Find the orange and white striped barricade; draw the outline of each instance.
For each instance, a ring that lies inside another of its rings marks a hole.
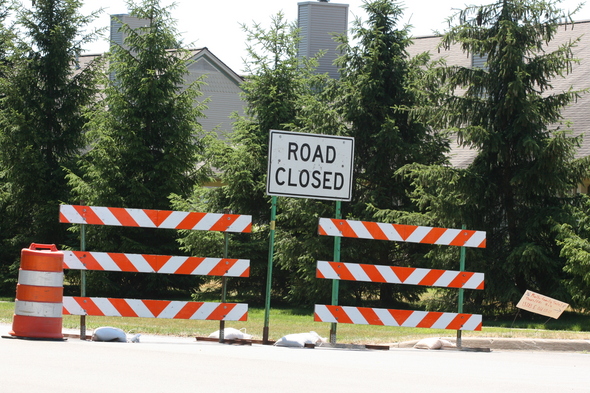
[[[482,231],[467,230],[395,224],[324,218],[320,218],[318,231],[319,235],[393,241],[455,246],[468,247],[485,248],[486,244],[486,233]]]
[[[456,271],[433,269],[416,268],[393,266],[348,263],[340,262],[317,261],[316,277],[325,279],[359,281],[427,286],[451,288],[474,289],[480,290],[484,289],[484,274],[480,273]]]
[[[482,328],[482,316],[478,314],[471,314],[402,310],[343,306],[321,305],[316,304],[314,310],[314,321],[321,322],[377,325],[384,326],[407,327],[474,331],[480,331]]]
[[[63,315],[80,315],[122,317],[134,317],[168,319],[214,320],[225,321],[246,321],[248,314],[248,305],[243,303],[230,303],[196,302],[126,299],[89,297],[64,297],[63,304]]]
[[[319,218],[318,234],[326,236],[356,238],[452,246],[486,248],[486,232],[480,231],[360,221],[325,218]],[[484,274],[471,272],[362,264],[339,262],[317,261],[316,277],[335,280],[344,280],[441,287],[482,290],[484,286]],[[316,304],[314,320],[321,322],[362,324],[458,330],[482,330],[482,315],[474,314],[432,312],[339,306],[335,305],[329,306]]]
[[[250,233],[252,218],[248,215],[170,211],[161,210],[105,207],[73,205],[60,205],[60,223],[67,223],[118,226],[168,229],[216,231],[238,233]]]
[[[63,253],[57,250],[56,245],[45,245],[32,243],[29,248],[21,250],[21,259],[16,294],[14,318],[10,335],[21,338],[63,340],[62,327],[63,267]]]
[[[76,205],[61,205],[59,219],[63,223],[186,230],[197,230],[216,231],[228,233],[250,233],[252,229],[252,217],[247,215],[189,212]],[[250,272],[250,261],[246,259],[191,257],[104,252],[68,251],[64,255],[64,268],[68,269],[172,274],[207,275],[226,277],[248,277]],[[63,311],[64,315],[140,317],[180,319],[194,319],[228,321],[246,321],[248,313],[248,304],[236,303],[214,303],[83,297],[64,297]]]
[[[250,261],[246,259],[212,258],[158,255],[79,251],[64,251],[64,269],[131,272],[197,275],[205,275],[227,277],[248,277],[250,270]]]

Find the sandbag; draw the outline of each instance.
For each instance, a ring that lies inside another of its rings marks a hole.
[[[415,344],[413,348],[418,349],[425,349],[432,350],[437,349],[454,348],[457,346],[450,341],[438,338],[426,338],[419,341]]]
[[[325,338],[320,337],[316,332],[312,331],[308,333],[303,333],[291,334],[284,336],[273,344],[277,346],[292,347],[303,347],[307,344],[319,345],[323,343],[327,342]]]
[[[243,339],[250,339],[254,336],[247,334],[245,328],[243,328],[239,330],[234,328],[228,327],[229,328],[224,328],[224,339],[230,340]],[[220,330],[217,330],[209,335],[208,337],[211,338],[219,338],[220,336]]]
[[[118,328],[112,327],[100,327],[95,329],[92,336],[92,341],[120,342],[127,342],[127,337],[124,331]]]

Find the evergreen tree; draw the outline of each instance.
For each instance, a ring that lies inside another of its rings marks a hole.
[[[248,76],[242,85],[243,99],[247,104],[245,116],[237,117],[231,134],[226,142],[218,141],[211,145],[208,154],[210,165],[219,171],[223,187],[211,190],[197,190],[188,202],[178,201],[180,207],[185,203],[199,206],[208,211],[221,212],[227,209],[239,214],[251,214],[253,219],[253,234],[231,235],[235,240],[230,249],[238,255],[247,256],[251,261],[251,277],[244,280],[231,280],[229,289],[239,289],[241,296],[254,295],[259,301],[263,298],[268,257],[268,245],[270,210],[270,198],[266,194],[266,179],[268,155],[269,129],[290,130],[300,110],[300,98],[308,88],[306,81],[309,74],[307,62],[297,57],[298,30],[280,13],[273,17],[269,29],[255,23],[252,27],[242,26],[247,35],[247,49],[246,70]],[[210,235],[191,232],[182,240],[185,247],[193,251],[210,248]],[[276,268],[273,279],[273,295],[286,297],[288,289],[285,274]]]
[[[587,310],[590,306],[590,216],[588,213],[590,210],[590,197],[581,193],[575,202],[571,206],[571,214],[573,219],[568,222],[562,223],[557,226],[558,234],[558,244],[561,248],[560,256],[565,259],[565,263],[564,270],[568,277],[562,282],[571,296],[572,302],[572,306]]]
[[[12,44],[1,48],[2,58],[0,121],[0,160],[2,169],[2,232],[5,236],[2,248],[11,255],[2,259],[2,263],[11,263],[17,259],[19,249],[28,246],[31,242],[62,244],[66,242],[66,228],[58,222],[59,203],[69,199],[70,189],[65,178],[65,168],[72,168],[83,146],[83,128],[86,122],[84,112],[94,101],[96,93],[95,68],[93,64],[82,70],[76,70],[75,66],[83,44],[96,38],[96,34],[81,35],[96,15],[84,16],[78,12],[82,2],[74,0],[38,0],[30,11],[26,9],[19,11],[16,24],[23,27],[23,37],[18,37],[12,32],[2,29],[2,42],[6,45],[6,38],[11,38]],[[5,10],[6,2],[2,2],[2,6]]]
[[[340,79],[329,84],[324,93],[312,96],[301,106],[307,109],[300,120],[303,129],[326,130],[328,124],[332,132],[355,137],[354,191],[352,202],[342,204],[344,216],[350,219],[375,221],[375,208],[411,212],[416,209],[406,194],[407,182],[394,176],[395,171],[409,163],[433,164],[443,162],[446,142],[426,126],[411,119],[406,108],[417,105],[422,98],[413,88],[428,60],[424,54],[412,59],[406,50],[411,43],[408,26],[398,26],[403,9],[396,3],[389,0],[375,0],[364,4],[368,19],[364,22],[357,20],[352,30],[350,42],[346,37],[339,37],[342,54],[337,60],[340,72]],[[388,265],[417,266],[421,250],[411,245],[353,239],[342,239],[342,260],[359,263]],[[299,287],[300,296],[315,295],[309,289],[310,282],[315,279],[314,258],[322,254],[331,260],[331,247],[323,246],[302,234],[295,232],[291,238],[291,262],[307,279],[307,284]],[[342,282],[342,301],[354,301],[358,306],[367,295],[378,296],[383,306],[391,306],[409,299],[415,299],[420,288],[395,288],[391,284],[382,285],[353,282]],[[292,201],[288,203],[302,205],[293,209],[289,222],[296,222],[312,234],[317,233],[317,214],[328,211],[328,217],[333,216],[333,207],[327,209],[326,203],[314,203]],[[409,214],[400,214],[394,218],[391,214],[385,219],[399,223],[402,219],[409,220]],[[303,216],[304,212],[310,214],[306,219],[316,227],[303,224],[302,220],[295,221],[294,215]],[[312,115],[311,110],[323,114],[324,126],[318,115]],[[308,254],[296,256],[296,252],[301,249],[308,250]],[[285,243],[281,252],[285,252]]]
[[[185,88],[184,81],[192,56],[191,52],[183,48],[170,17],[169,8],[160,6],[159,0],[145,0],[139,3],[129,2],[130,15],[146,20],[145,26],[134,29],[125,24],[121,27],[126,37],[123,45],[114,45],[108,57],[110,79],[104,79],[104,108],[94,113],[89,128],[91,148],[81,163],[81,176],[70,173],[70,180],[79,196],[86,203],[91,205],[150,209],[170,209],[170,196],[174,194],[186,197],[200,180],[198,166],[201,143],[201,128],[197,121],[203,106],[194,102],[199,93],[199,81]],[[94,248],[113,251],[171,255],[178,255],[175,231],[103,227],[90,232],[88,243]],[[95,281],[96,287],[104,290],[110,285],[121,294],[133,296],[154,294],[166,290],[167,284],[166,278],[155,275],[129,275],[116,279],[112,276],[102,275],[116,281],[105,280]],[[181,282],[179,277],[169,279]]]
[[[568,222],[571,218],[566,207],[571,200],[571,193],[589,167],[572,159],[579,141],[555,125],[562,121],[560,110],[579,96],[574,89],[561,92],[551,91],[551,80],[568,72],[576,60],[572,57],[572,49],[576,42],[569,42],[549,52],[546,46],[554,37],[558,28],[571,28],[559,23],[571,19],[561,12],[553,1],[502,0],[490,5],[468,7],[453,18],[455,24],[442,38],[442,47],[457,44],[465,52],[473,56],[488,56],[485,68],[441,67],[433,76],[444,82],[451,93],[463,87],[465,94],[454,94],[438,102],[436,107],[417,111],[456,132],[460,145],[477,150],[477,157],[467,169],[413,166],[405,172],[413,180],[415,201],[441,224],[487,231],[487,250],[473,251],[468,257],[468,270],[486,272],[486,304],[492,307],[517,301],[528,288],[566,301],[567,296],[562,285],[564,260],[559,257],[554,223]]]

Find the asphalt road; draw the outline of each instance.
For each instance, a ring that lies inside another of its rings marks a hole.
[[[387,351],[320,348],[286,348],[257,345],[247,346],[229,345],[207,342],[197,342],[194,338],[142,337],[140,344],[93,342],[70,339],[64,342],[0,339],[0,391],[8,393],[33,392],[55,393],[118,392],[323,392],[455,392],[459,391],[520,393],[535,392],[590,392],[590,353],[580,352],[507,351],[475,352],[394,348]]]

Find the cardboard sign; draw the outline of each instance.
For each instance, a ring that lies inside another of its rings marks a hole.
[[[527,290],[516,306],[518,308],[542,315],[557,319],[569,305],[569,304],[562,302],[540,294]]]

